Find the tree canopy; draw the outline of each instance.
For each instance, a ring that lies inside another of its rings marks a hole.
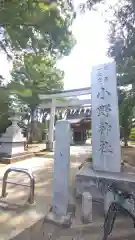
[[[122,126],[122,131],[124,139],[125,146],[127,146],[128,142],[129,135],[132,127],[132,121],[134,116],[133,111],[135,104],[135,90],[134,86],[135,82],[135,10],[133,6],[133,2],[130,0],[125,0],[127,1],[122,1],[117,4],[113,9],[113,14],[114,12],[113,18],[110,22],[110,28],[109,37],[110,47],[108,53],[111,57],[115,59],[117,68],[117,74],[118,84],[120,87],[123,86],[124,90],[119,91],[119,97],[120,105],[119,103],[120,123],[121,128]],[[133,85],[132,86],[131,90],[125,88],[129,84]]]
[[[44,8],[39,1],[27,0],[20,1],[16,0],[8,0],[4,1],[4,5],[0,9],[0,43],[1,49],[5,51],[9,57],[13,53],[25,51],[32,51],[37,53],[49,51],[51,54],[59,56],[67,55],[70,51],[75,43],[70,27],[72,22],[73,17],[73,13],[70,9],[65,7],[64,1],[59,1],[56,5],[55,3],[49,4],[44,4]]]
[[[22,103],[28,107],[27,111],[30,113],[31,119],[31,143],[34,135],[34,114],[36,109],[41,102],[39,95],[41,93],[46,94],[54,90],[58,90],[63,89],[63,82],[64,72],[56,68],[56,63],[55,58],[50,56],[50,55],[39,54],[35,55],[35,53],[26,53],[26,54],[19,56],[19,57],[14,63],[12,73],[11,72],[12,77],[12,81],[8,84],[7,88],[14,94],[18,97],[16,100],[18,99],[20,100],[19,104]]]
[[[135,23],[135,12],[133,8],[132,2],[131,0],[127,0],[124,4],[119,5],[118,9],[114,9],[114,18],[112,22],[111,20],[110,27],[110,35],[109,39],[110,43],[109,56],[113,57],[116,61],[117,65],[117,69],[119,82],[121,85],[132,84],[134,83],[135,75]]]
[[[133,93],[132,91],[122,90],[121,89],[120,95],[122,95],[122,99],[123,99],[121,104],[119,106],[119,118],[121,129],[122,136],[124,140],[124,144],[126,148],[128,145],[128,140],[132,127],[133,112],[134,102],[134,98]]]
[[[56,63],[54,58],[48,55],[47,56],[41,55],[42,54],[36,55],[31,53],[27,53],[20,57],[14,62],[13,69],[11,74],[12,78],[12,80],[7,86],[10,91],[18,96],[20,100],[26,104],[34,111],[36,107],[40,103],[39,94],[42,93],[46,94],[51,91],[55,90],[59,90],[63,88],[63,82],[64,72],[56,68]]]

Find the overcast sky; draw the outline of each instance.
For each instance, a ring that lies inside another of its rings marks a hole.
[[[78,14],[76,19],[73,24],[72,29],[74,35],[77,41],[76,45],[69,56],[64,58],[59,62],[58,66],[64,70],[65,74],[64,83],[65,89],[77,88],[86,87],[91,85],[91,70],[92,66],[102,63],[108,62],[109,60],[107,56],[107,50],[109,46],[107,39],[108,34],[109,26],[105,21],[105,18],[112,18],[112,10],[108,11],[105,15],[105,9],[108,9],[108,5],[114,6],[120,0],[106,0],[106,5],[100,5],[100,10],[96,11],[89,11],[84,14]],[[83,1],[84,0],[74,0],[76,4],[79,1]]]
[[[90,76],[91,72],[91,66],[99,63],[103,63],[109,59],[106,56],[106,54],[108,46],[107,37],[108,29],[108,25],[104,22],[104,18],[97,12],[88,12],[83,15],[78,15],[72,26],[73,33],[77,41],[76,45],[69,56],[61,60],[58,65],[60,67],[65,71],[65,75],[64,82],[65,89],[76,88],[78,88],[90,86],[91,82]]]

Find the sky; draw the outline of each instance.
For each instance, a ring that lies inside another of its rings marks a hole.
[[[77,41],[77,43],[71,52],[71,53],[68,57],[64,57],[58,64],[58,67],[65,71],[64,86],[65,89],[79,88],[88,87],[91,85],[91,70],[93,65],[95,65],[106,62],[108,61],[108,57],[106,55],[108,47],[107,35],[108,33],[108,27],[107,23],[105,23],[104,19],[99,12],[95,11],[91,12],[88,12],[84,14],[79,14],[73,24],[72,29],[73,34]]]
[[[7,80],[11,79],[10,78],[10,73],[9,72],[11,68],[11,63],[8,62],[6,54],[2,53],[0,53],[0,75],[1,75]]]

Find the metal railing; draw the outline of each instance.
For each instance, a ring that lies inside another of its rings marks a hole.
[[[7,194],[6,190],[7,184],[19,185],[22,186],[29,187],[30,189],[29,193],[28,202],[30,204],[34,203],[34,199],[35,185],[35,180],[33,175],[31,171],[28,169],[23,168],[9,167],[5,172],[3,177],[2,190],[2,196],[3,198],[7,196]],[[26,174],[29,178],[30,179],[30,183],[29,185],[27,184],[19,183],[11,181],[7,181],[8,175],[11,172],[17,172]]]

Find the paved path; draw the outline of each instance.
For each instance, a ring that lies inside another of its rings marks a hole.
[[[35,177],[36,182],[35,197],[35,204],[30,206],[26,202],[28,195],[28,189],[25,187],[9,185],[8,188],[8,196],[4,199],[0,199],[0,208],[1,212],[0,221],[0,239],[6,240],[17,234],[30,225],[34,224],[40,218],[44,217],[50,207],[51,203],[52,195],[52,183],[53,173],[52,175],[53,167],[53,158],[32,157],[34,158],[22,161],[10,165],[18,167],[28,168],[32,169]],[[90,147],[71,147],[71,179],[70,183],[71,183],[74,175],[77,170],[77,168],[84,159],[89,156],[90,152]],[[23,174],[10,174],[9,180],[13,180],[19,183],[29,183],[29,179]],[[8,166],[1,165],[0,170],[0,179],[1,181],[5,170]],[[0,189],[1,192],[1,186]]]
[[[10,240],[8,239],[17,240],[48,240],[48,234],[50,233],[54,234],[52,239],[56,240],[68,240],[77,239],[77,236],[79,236],[78,240],[102,240],[103,213],[103,206],[97,203],[93,203],[93,222],[91,225],[85,226],[81,224],[80,219],[81,213],[80,202],[76,201],[77,210],[76,214],[76,218],[73,225],[71,229],[64,229],[62,230],[49,224],[44,224],[42,220],[39,225],[35,224],[37,222],[41,219],[43,219],[50,207],[51,203],[52,195],[53,163],[53,158],[34,157],[34,158],[27,160],[22,161],[12,165],[20,167],[32,168],[36,181],[35,204],[30,206],[31,205],[26,204],[28,189],[18,186],[9,186],[8,189],[9,195],[4,199],[0,199],[0,210],[1,214],[0,219],[0,240]],[[78,167],[90,154],[91,150],[90,146],[79,146],[75,147],[71,147],[71,160],[70,183],[70,188],[73,189],[74,183],[74,177]],[[127,218],[121,217],[117,222],[113,235],[108,239],[117,240],[134,240],[135,232],[132,225],[131,220]],[[28,180],[26,176],[22,174],[11,174],[10,179],[15,180],[18,182],[28,183]],[[2,177],[6,167],[3,165],[0,169],[0,178]],[[19,232],[21,235],[18,236]],[[27,229],[24,231],[22,230]]]

